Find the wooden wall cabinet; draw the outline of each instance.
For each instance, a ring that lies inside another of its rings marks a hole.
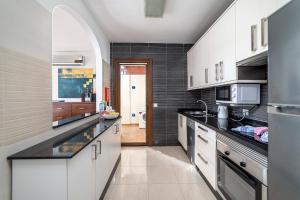
[[[91,113],[96,112],[96,103],[94,102],[54,102],[53,105],[53,121],[56,121],[68,118],[75,116],[80,115],[87,113]]]

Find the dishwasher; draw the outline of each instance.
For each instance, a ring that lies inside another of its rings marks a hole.
[[[187,155],[192,163],[194,164],[194,159],[195,159],[194,155],[195,143],[195,121],[191,120],[192,119],[187,118]]]

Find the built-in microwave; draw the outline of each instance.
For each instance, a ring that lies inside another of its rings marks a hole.
[[[219,86],[215,88],[216,97],[216,103],[233,104],[260,104],[260,84],[232,84],[230,85]]]

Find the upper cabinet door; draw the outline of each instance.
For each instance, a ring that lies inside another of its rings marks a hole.
[[[188,89],[193,89],[195,87],[194,78],[195,80],[194,72],[196,63],[195,62],[196,57],[195,52],[195,45],[193,48],[188,51],[187,56],[187,70],[188,78],[187,76],[188,84]]]
[[[250,57],[256,55],[258,51],[259,38],[259,34],[260,28],[258,23],[260,18],[260,11],[259,13],[260,1],[258,0],[238,0],[236,3],[236,57],[237,61],[240,61]]]
[[[237,79],[236,73],[236,69],[235,40],[235,4],[230,8],[226,12],[218,22],[215,27],[216,27],[218,38],[218,43],[216,53],[217,51],[217,58],[216,63],[214,67],[215,71],[215,76],[219,83],[225,82],[232,81]]]

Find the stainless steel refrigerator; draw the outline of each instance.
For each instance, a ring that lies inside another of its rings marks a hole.
[[[269,122],[269,155],[268,159],[269,163],[268,178],[269,200],[293,200],[300,199],[300,0],[294,0],[278,11],[269,17],[269,57],[268,74],[269,96],[268,118]]]

